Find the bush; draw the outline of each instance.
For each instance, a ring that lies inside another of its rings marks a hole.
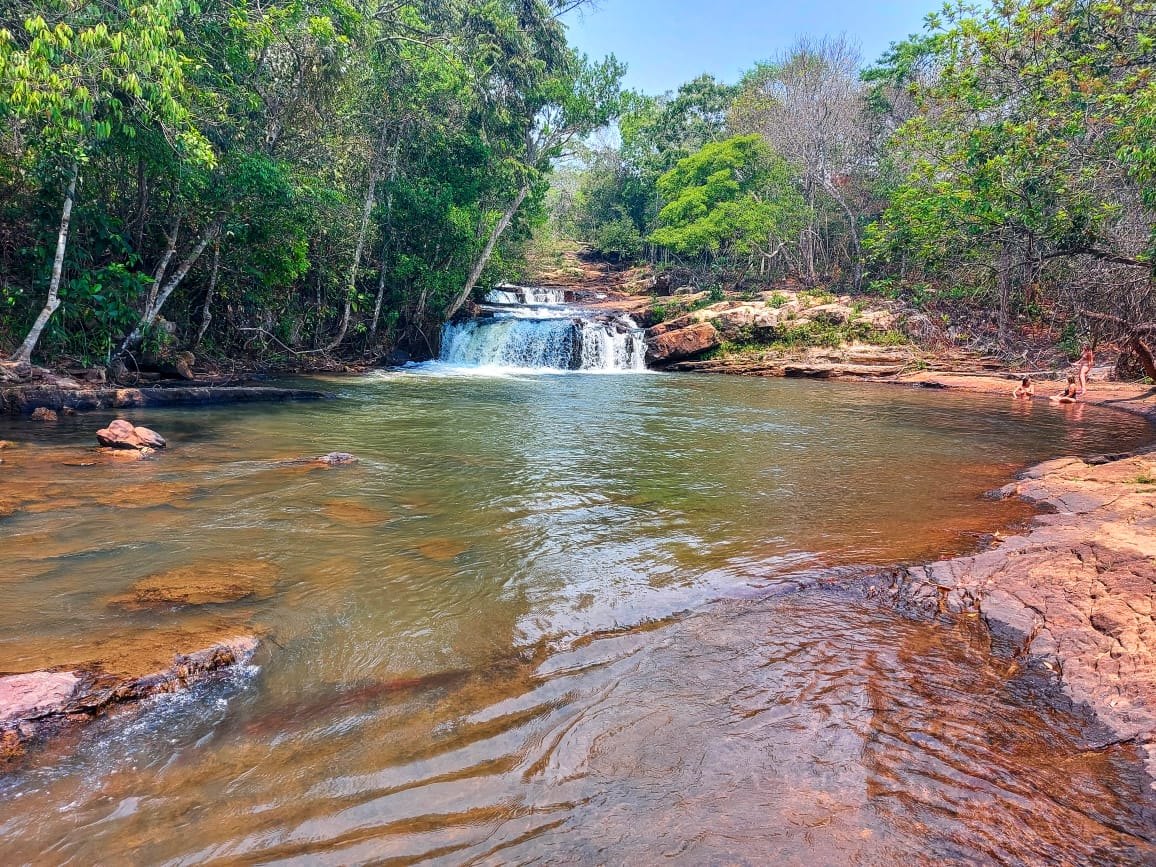
[[[633,221],[627,217],[620,217],[619,219],[603,224],[596,229],[592,241],[592,246],[596,252],[605,257],[617,261],[630,261],[636,259],[642,252],[642,238]]]

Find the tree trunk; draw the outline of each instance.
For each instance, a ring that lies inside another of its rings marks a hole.
[[[174,219],[171,229],[166,235],[166,249],[154,274],[145,309],[149,309],[155,302],[156,297],[162,284],[168,268],[175,251],[178,240],[181,217],[177,215]]]
[[[392,231],[392,215],[393,195],[391,187],[386,196],[386,209],[385,228],[382,246],[381,264],[373,315],[369,332],[369,344],[375,339],[383,300],[386,281],[386,266]],[[395,138],[388,181],[391,185],[397,178],[400,145],[402,136],[407,131],[404,124],[399,130]]]
[[[331,351],[342,343],[347,333],[350,322],[352,300],[356,292],[357,277],[365,245],[369,222],[376,199],[376,189],[385,147],[388,125],[383,121],[377,152],[372,155],[369,179],[353,258],[347,280],[346,294],[341,322],[338,333],[334,339],[324,347],[324,351]]]
[[[517,211],[529,193],[529,184],[527,183],[520,188],[516,197],[494,227],[462,290],[450,305],[446,307],[444,314],[446,319],[451,319],[468,299],[489,260],[498,241],[509,225]]]
[[[1154,382],[1156,382],[1156,361],[1151,350],[1141,338],[1138,334],[1133,334],[1129,341],[1129,346],[1139,359],[1146,376]]]
[[[221,215],[206,230],[193,249],[165,284],[130,335],[126,337],[117,354],[119,356],[123,355],[135,348],[141,341],[145,333],[155,320],[164,304],[194,265],[206,248],[217,236],[225,219],[225,215]]]
[[[59,291],[62,275],[64,257],[66,250],[79,169],[79,161],[74,159],[70,168],[69,181],[63,205],[57,245],[50,282],[48,298],[45,305],[22,344],[11,356],[9,360],[29,363],[32,354],[47,323],[60,304]]]
[[[211,302],[214,295],[219,276],[220,242],[218,238],[214,244],[214,254],[209,284],[202,307],[201,323],[195,340],[192,345],[194,349],[199,347],[212,321]]]
[[[1006,345],[1008,337],[1010,300],[1012,275],[1012,266],[1011,247],[1009,242],[1005,240],[1001,243],[1000,266],[998,281],[999,287],[998,340],[1001,346]]]

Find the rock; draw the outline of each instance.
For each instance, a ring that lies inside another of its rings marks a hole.
[[[0,440],[0,450],[9,449],[14,447],[14,444],[10,441],[4,440]]]
[[[670,295],[672,287],[672,275],[668,273],[655,275],[648,288],[650,292],[660,295]]]
[[[37,407],[31,414],[32,420],[39,421],[54,421],[58,420],[58,415],[55,410],[45,407]]]
[[[72,697],[81,679],[73,672],[40,671],[0,677],[0,724],[18,720],[32,720],[51,712]]]
[[[154,449],[143,447],[138,449],[112,448],[105,447],[94,450],[101,456],[119,461],[127,462],[131,462],[144,460],[155,453]]]
[[[470,549],[471,545],[455,539],[439,537],[429,539],[419,544],[417,548],[424,557],[439,562],[448,562]]]
[[[1004,492],[1051,506],[1053,512],[1040,516],[1026,536],[1012,537],[978,554],[898,572],[899,604],[928,612],[979,613],[990,630],[997,650],[1022,667],[1033,660],[1056,672],[1066,693],[1074,703],[1088,705],[1117,738],[1147,744],[1149,771],[1156,771],[1156,624],[1153,618],[1153,598],[1156,593],[1156,490],[1132,483],[1150,464],[1137,455],[1094,467],[1074,458],[1055,459],[1033,467]]]
[[[21,385],[0,388],[0,412],[24,413],[41,406],[59,409],[67,405],[78,411],[113,408],[159,407],[232,403],[243,402],[305,400],[322,400],[332,398],[330,394],[314,391],[256,386],[182,386],[147,388],[91,388],[73,384]]]
[[[175,363],[174,365],[175,371],[181,378],[192,381],[195,377],[193,370],[196,360],[194,354],[190,352],[185,351],[177,353],[174,359]]]
[[[712,324],[704,322],[653,336],[647,340],[647,359],[653,363],[663,364],[698,355],[718,346],[722,339],[720,333]]]
[[[697,288],[691,285],[685,285],[674,290],[671,294],[674,296],[685,296],[697,294],[698,290]]]
[[[101,665],[67,671],[36,671],[0,677],[0,763],[18,758],[30,744],[100,715],[115,706],[137,702],[150,696],[181,691],[223,669],[250,660],[260,643],[254,636],[234,634],[187,654],[176,654],[166,666],[141,675],[110,673]]]
[[[25,381],[31,378],[33,373],[33,367],[29,362],[0,362],[0,381],[16,382]]]
[[[167,447],[167,442],[164,438],[154,431],[148,428],[138,426],[134,428],[134,433],[144,447],[155,449],[163,449]]]
[[[316,458],[314,462],[332,467],[351,465],[359,462],[359,458],[349,453],[333,452]]]
[[[210,562],[175,569],[149,576],[134,583],[128,592],[108,599],[109,606],[130,610],[144,610],[177,606],[196,606],[225,604],[246,600],[260,600],[272,596],[279,573],[274,565],[260,561],[246,562]]]
[[[143,427],[136,427],[124,419],[115,419],[107,428],[97,431],[96,436],[101,445],[107,448],[120,449],[161,449],[166,448],[167,444],[166,440],[154,431]]]

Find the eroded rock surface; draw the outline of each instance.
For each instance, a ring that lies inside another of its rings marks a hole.
[[[262,561],[245,562],[210,562],[175,569],[149,576],[134,583],[128,592],[111,598],[108,605],[129,610],[142,610],[180,606],[197,606],[225,604],[249,599],[256,600],[269,598],[272,594],[279,574],[276,566]]]
[[[1122,739],[1141,743],[1148,752],[1150,770],[1156,774],[1156,623],[1153,619],[1153,595],[1156,590],[1156,452],[1094,466],[1071,457],[1040,464],[1002,492],[1006,496],[1020,496],[1056,510],[1038,517],[1030,532],[1005,539],[999,547],[978,554],[899,571],[894,588],[902,605],[930,612],[941,611],[982,616],[997,640],[1002,640],[1020,660],[1037,660],[1057,673],[1073,701],[1088,705]]]
[[[253,636],[233,636],[191,652],[174,656],[169,665],[139,676],[110,673],[100,668],[79,667],[73,670],[28,672],[0,677],[0,767],[22,755],[31,744],[75,724],[90,720],[121,706],[137,702],[150,696],[181,691],[221,670],[251,660],[260,642]]]

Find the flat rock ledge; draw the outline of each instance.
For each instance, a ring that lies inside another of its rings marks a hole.
[[[1156,590],[1156,453],[1151,452],[1095,465],[1076,458],[1062,458],[1039,464],[1000,492],[1004,497],[1019,496],[1055,511],[1037,516],[1031,529],[978,554],[895,571],[891,590],[901,607],[924,614],[945,613],[983,618],[997,644],[1011,651],[1017,664],[1039,664],[1054,672],[1073,703],[1089,707],[1120,741],[1137,744],[1147,753],[1149,774],[1156,780],[1156,623],[1153,619],[1153,595]]]
[[[108,674],[86,669],[42,671],[0,676],[0,770],[24,754],[29,747],[71,727],[154,695],[179,692],[229,667],[249,662],[258,647],[258,640],[250,636],[238,636],[190,653],[177,655],[167,669],[133,678]]]
[[[28,414],[39,408],[76,411],[146,407],[160,407],[250,402],[271,402],[327,399],[332,396],[324,392],[287,388],[236,386],[185,386],[138,388],[78,388],[55,385],[16,386],[0,389],[0,412],[15,414]]]

